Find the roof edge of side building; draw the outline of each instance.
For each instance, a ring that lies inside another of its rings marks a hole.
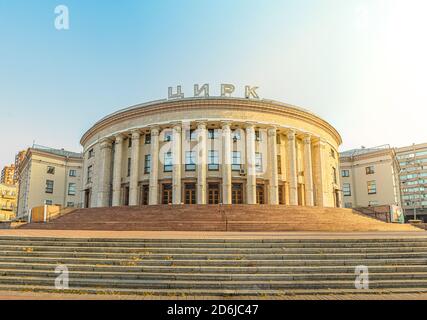
[[[312,112],[300,107],[269,99],[248,99],[233,97],[202,97],[204,98],[190,97],[192,98],[172,99],[166,99],[156,100],[123,108],[104,117],[98,121],[88,130],[84,133],[80,141],[80,143],[83,147],[86,142],[91,137],[99,130],[111,123],[122,118],[143,112],[147,109],[158,106],[173,107],[188,103],[199,103],[208,105],[209,103],[218,102],[225,104],[231,101],[236,104],[250,106],[256,106],[260,107],[265,106],[281,107],[290,112],[300,116],[302,118],[310,119],[325,128],[335,138],[338,145],[342,145],[342,138],[338,131],[328,122]]]

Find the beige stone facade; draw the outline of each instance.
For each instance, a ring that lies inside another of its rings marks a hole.
[[[25,157],[18,169],[20,178],[19,183],[18,208],[17,213],[18,218],[26,218],[32,208],[44,205],[45,204],[58,205],[62,207],[74,207],[81,206],[80,199],[81,188],[82,160],[81,154],[77,153],[38,146],[34,146],[27,150]]]
[[[424,143],[395,149],[401,169],[400,178],[401,186],[402,202],[403,208],[407,219],[420,219],[427,222],[427,143]]]
[[[14,219],[16,214],[17,200],[17,190],[16,186],[12,185],[5,184],[1,183],[0,186],[0,221],[10,221]]]
[[[13,164],[9,166],[5,166],[2,170],[1,174],[1,178],[0,183],[10,185],[14,185],[15,183],[14,177],[15,173],[15,165]]]
[[[278,204],[334,207],[341,206],[338,148],[342,138],[332,126],[312,113],[297,107],[269,100],[229,98],[191,98],[157,101],[131,107],[109,115],[98,122],[84,134],[81,140],[84,151],[82,201],[85,207],[100,207],[130,205],[183,204],[263,204]]]
[[[393,205],[401,205],[401,201],[399,183],[399,176],[400,168],[394,150],[387,145],[378,147],[352,150],[340,154],[341,179],[342,185],[344,207],[351,208],[356,208],[372,206]]]

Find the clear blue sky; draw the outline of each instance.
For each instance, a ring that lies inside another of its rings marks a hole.
[[[34,140],[39,144],[78,151],[80,136],[98,119],[120,108],[147,101],[166,97],[168,86],[182,84],[189,92],[194,83],[210,83],[214,90],[223,82],[233,83],[240,87],[246,84],[259,85],[262,98],[276,99],[310,109],[334,125],[343,136],[342,150],[362,146],[373,146],[387,143],[396,146],[427,141],[426,116],[427,99],[426,78],[427,70],[426,21],[427,1],[423,0],[260,0],[104,1],[47,0],[39,1],[17,0],[0,0],[0,98],[1,118],[0,167],[12,162],[16,152],[31,145]],[[62,3],[70,9],[70,31],[59,31],[54,28],[54,8]]]

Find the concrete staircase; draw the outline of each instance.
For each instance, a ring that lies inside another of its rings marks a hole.
[[[343,232],[394,231],[420,231],[420,229],[407,225],[388,224],[362,215],[350,209],[309,207],[260,205],[238,205],[228,206],[193,205],[167,206],[161,205],[157,206],[80,209],[56,219],[46,224],[35,223],[24,225],[24,229],[78,230],[145,231],[310,231]]]
[[[0,291],[31,291],[85,294],[137,295],[147,298],[152,296],[175,297],[201,296],[210,297],[279,297],[289,295],[328,295],[382,293],[427,293],[427,238],[383,239],[267,239],[261,240],[235,239],[231,240],[217,239],[76,239],[7,237],[0,238]],[[56,276],[55,269],[60,264],[68,267],[70,277],[68,290],[56,291],[54,285]],[[369,290],[355,289],[355,268],[360,265],[369,267]]]

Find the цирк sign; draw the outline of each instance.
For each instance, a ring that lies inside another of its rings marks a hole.
[[[201,86],[195,83],[194,88],[194,97],[203,97],[207,98],[210,97],[210,89],[209,84],[205,84]],[[182,90],[182,86],[178,85],[175,90],[175,93],[173,87],[168,87],[168,99],[179,99],[186,98]],[[221,97],[231,97],[235,90],[235,86],[231,84],[221,84]],[[248,99],[252,98],[259,99],[259,97],[256,91],[259,88],[255,86],[251,86],[247,85],[249,86],[245,86],[245,98]]]

